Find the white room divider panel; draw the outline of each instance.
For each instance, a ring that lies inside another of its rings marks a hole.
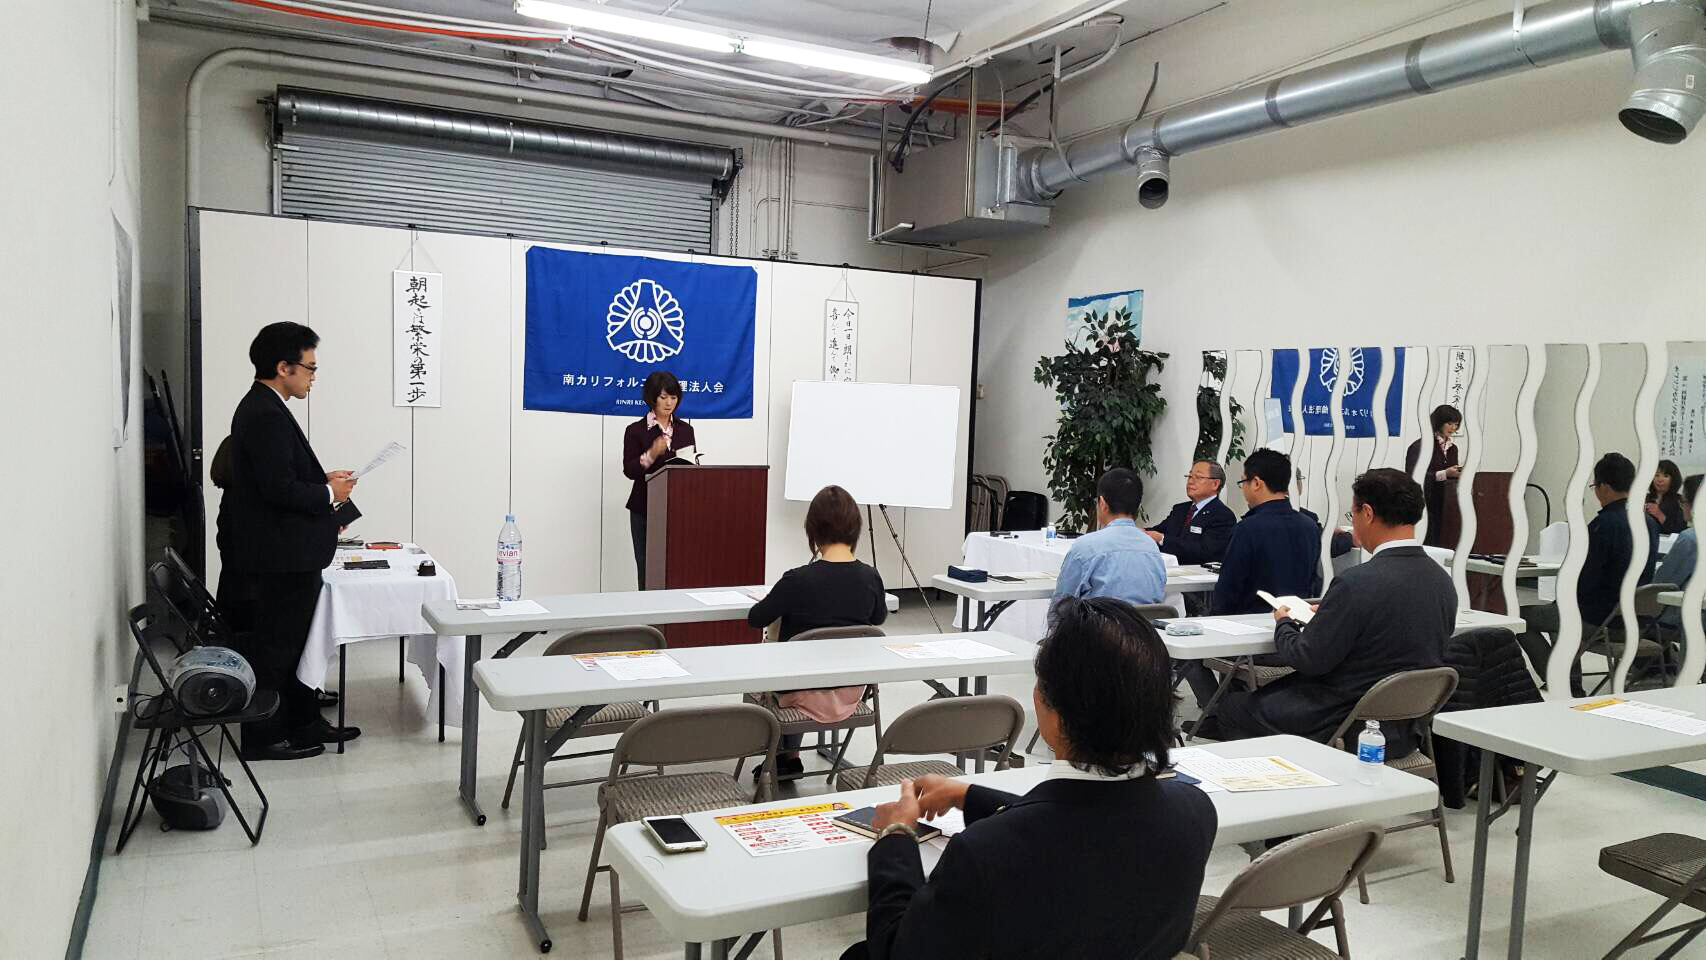
[[[516,513],[526,541],[524,590],[528,593],[632,589],[635,580],[620,460],[622,432],[631,419],[522,410],[527,241],[205,211],[199,213],[200,418],[207,461],[228,430],[229,415],[251,379],[245,350],[256,329],[277,319],[307,322],[322,334],[324,371],[308,405],[294,405],[327,469],[358,466],[384,443],[397,439],[410,450],[361,482],[356,496],[365,514],[356,532],[370,538],[407,538],[426,546],[456,575],[465,596],[490,595],[493,545],[505,512]],[[950,384],[964,390],[954,509],[892,511],[914,563],[924,577],[957,560],[963,533],[978,284],[964,279],[545,243],[553,248],[749,266],[758,272],[753,419],[695,421],[702,451],[712,463],[771,463],[767,578],[805,561],[803,505],[782,500],[791,384],[823,376],[823,300],[849,298],[861,302],[858,371],[861,380]],[[444,274],[443,408],[409,410],[391,406],[391,271],[403,267]],[[902,585],[900,560],[880,519],[872,532],[881,569],[891,588]],[[208,568],[218,574],[213,524],[219,493],[206,485]],[[681,412],[694,420],[690,393]]]

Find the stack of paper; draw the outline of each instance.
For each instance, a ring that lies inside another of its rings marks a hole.
[[[722,591],[688,592],[688,596],[703,604],[712,606],[750,604],[754,598],[743,592],[734,590]]]
[[[948,659],[969,660],[993,658],[1007,655],[1005,650],[974,640],[965,638],[956,638],[907,644],[883,644],[892,652],[907,659]]]
[[[1606,698],[1601,700],[1575,705],[1573,709],[1594,715],[1612,718],[1665,730],[1687,736],[1706,735],[1706,721],[1689,712],[1642,702],[1627,701],[1617,698]]]
[[[1230,792],[1247,792],[1333,786],[1334,782],[1295,765],[1278,756],[1229,758],[1202,751],[1173,763],[1179,771]],[[1175,758],[1185,750],[1172,753]]]
[[[1249,623],[1227,617],[1207,617],[1197,621],[1205,630],[1223,634],[1238,635],[1248,635],[1269,634],[1273,632],[1273,627],[1271,623]]]

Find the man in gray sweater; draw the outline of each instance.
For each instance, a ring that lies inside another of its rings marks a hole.
[[[1252,692],[1228,693],[1218,709],[1219,732],[1226,739],[1287,733],[1325,741],[1376,682],[1397,672],[1441,666],[1445,642],[1455,627],[1457,600],[1451,579],[1417,542],[1414,528],[1425,510],[1421,487],[1401,471],[1383,468],[1362,473],[1353,484],[1353,531],[1357,545],[1370,553],[1369,559],[1336,577],[1306,628],[1285,607],[1275,611],[1277,660],[1297,671]],[[1412,730],[1388,728],[1388,757],[1402,757],[1417,747]]]

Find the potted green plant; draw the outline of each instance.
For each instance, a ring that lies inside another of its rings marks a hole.
[[[1129,310],[1121,308],[1110,314],[1088,313],[1084,320],[1083,347],[1067,341],[1063,355],[1041,357],[1033,373],[1037,383],[1054,389],[1060,410],[1055,433],[1047,437],[1044,460],[1051,497],[1064,508],[1058,526],[1070,531],[1088,531],[1094,524],[1096,482],[1108,468],[1130,467],[1146,478],[1156,471],[1151,453],[1151,430],[1167,407],[1158,385],[1150,377],[1163,369],[1167,354],[1141,350]]]

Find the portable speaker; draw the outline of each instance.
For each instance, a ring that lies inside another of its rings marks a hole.
[[[216,788],[218,775],[194,761],[172,766],[152,779],[147,786],[147,794],[164,822],[162,829],[209,830],[219,826],[223,818],[223,810]]]
[[[240,654],[226,647],[203,646],[194,648],[176,658],[172,665],[171,682],[173,693],[185,713],[194,716],[210,716],[239,711],[249,702],[255,690],[256,680],[252,667]]]

